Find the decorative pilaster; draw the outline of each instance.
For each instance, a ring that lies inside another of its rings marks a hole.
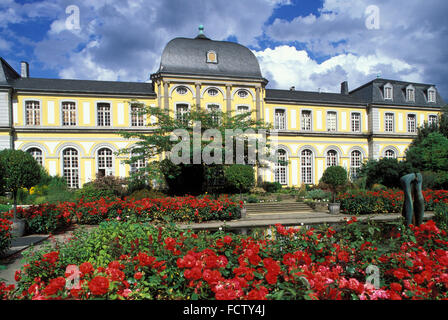
[[[169,111],[169,83],[168,81],[164,81],[164,107],[166,111]]]
[[[198,112],[201,108],[201,95],[200,91],[201,87],[201,83],[200,82],[196,82],[195,84],[196,92],[196,108]]]
[[[232,102],[231,93],[231,85],[227,84],[226,87],[226,98],[225,96],[226,102],[226,111],[230,116],[231,112],[231,100]]]

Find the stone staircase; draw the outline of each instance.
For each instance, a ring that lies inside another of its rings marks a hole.
[[[310,214],[314,213],[313,209],[309,206],[303,202],[287,201],[282,201],[280,202],[274,202],[252,203],[246,203],[245,205],[247,218],[260,218],[265,219],[269,216],[277,216],[303,214]]]

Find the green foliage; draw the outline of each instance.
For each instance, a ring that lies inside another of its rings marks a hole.
[[[306,197],[314,200],[321,200],[319,201],[326,200],[330,200],[331,194],[331,193],[321,189],[315,189],[307,192]]]
[[[161,192],[154,190],[143,189],[141,190],[137,190],[132,193],[129,197],[129,199],[139,200],[147,198],[150,199],[165,197],[166,195]]]
[[[324,187],[326,186],[329,190],[330,189],[333,195],[333,203],[335,200],[336,192],[346,186],[348,179],[348,174],[345,168],[338,166],[331,166],[326,169],[323,174],[321,178],[320,182],[322,182]]]
[[[400,178],[408,173],[415,172],[411,167],[410,163],[403,161],[399,161],[394,158],[383,158],[379,160],[372,159],[362,164],[359,175],[360,179],[365,179],[365,187],[369,189],[375,184],[380,184],[385,186],[389,188],[401,188],[400,182]]]
[[[40,182],[39,181],[41,176],[41,168],[34,158],[29,153],[19,150],[4,149],[0,153],[0,161],[3,172],[3,177],[2,182],[5,190],[14,193],[16,193],[19,188],[30,188]]]
[[[255,176],[253,167],[248,165],[238,164],[230,165],[224,169],[224,174],[226,181],[229,186],[234,188],[240,191],[240,193],[249,191],[255,184]]]
[[[422,171],[429,171],[435,174],[434,186],[437,188],[448,188],[448,138],[437,132],[432,132],[419,141],[415,141],[411,147],[406,151],[406,161],[412,165],[412,167]]]
[[[258,203],[259,201],[258,197],[254,195],[249,195],[247,199],[247,203]]]
[[[441,202],[434,207],[434,220],[439,224],[440,224],[443,229],[448,229],[448,204],[446,203]]]
[[[281,188],[282,190],[282,185],[278,182],[263,182],[262,187],[265,191],[269,193],[273,193],[278,192]]]
[[[127,195],[127,185],[128,181],[124,179],[112,176],[102,176],[104,177],[99,177],[93,181],[84,184],[82,188],[76,191],[77,199],[84,198],[85,201],[96,200],[103,198],[111,198],[111,199],[123,197]]]

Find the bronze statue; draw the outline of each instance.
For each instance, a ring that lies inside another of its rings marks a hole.
[[[402,214],[408,226],[412,223],[414,225],[418,226],[423,222],[424,210],[424,200],[422,192],[422,175],[419,173],[412,173],[404,176],[400,178],[401,185],[404,191],[404,200]]]

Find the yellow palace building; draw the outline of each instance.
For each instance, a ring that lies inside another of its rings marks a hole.
[[[303,184],[317,184],[326,167],[334,165],[344,166],[353,176],[364,160],[386,157],[404,158],[406,149],[416,134],[418,125],[437,121],[441,108],[445,103],[434,85],[377,78],[349,92],[347,81],[341,83],[341,93],[333,93],[298,91],[293,87],[283,90],[266,88],[268,81],[262,76],[258,60],[249,49],[237,43],[211,40],[201,32],[194,38],[176,38],[168,42],[162,53],[159,70],[151,76],[151,82],[122,82],[33,78],[29,76],[29,65],[22,61],[20,75],[4,59],[0,57],[0,149],[13,148],[29,152],[53,175],[65,176],[69,187],[79,187],[95,178],[98,173],[126,177],[133,168],[143,164],[139,162],[132,166],[123,163],[124,158],[115,154],[119,149],[131,147],[135,141],[125,139],[116,132],[120,130],[149,132],[153,120],[138,114],[138,103],[165,108],[178,117],[192,108],[201,108],[233,113],[252,111],[253,117],[271,123],[278,136],[277,157],[288,161],[288,165],[276,165],[258,170],[258,179],[265,181],[277,181],[286,186],[299,186]]]

